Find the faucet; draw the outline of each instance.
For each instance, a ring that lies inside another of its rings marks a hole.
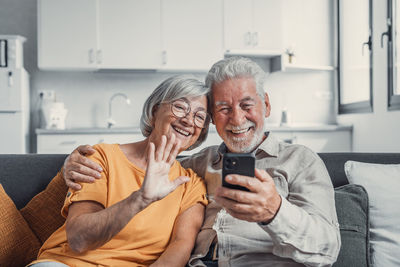
[[[129,106],[131,102],[129,98],[128,98],[126,94],[120,93],[116,93],[112,95],[109,100],[109,114],[107,122],[107,128],[111,128],[112,126],[116,124],[116,122],[112,117],[112,103],[115,98],[119,96],[123,97],[126,101],[126,102]]]

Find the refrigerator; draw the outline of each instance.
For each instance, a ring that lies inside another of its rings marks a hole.
[[[23,154],[29,152],[29,75],[23,66],[23,44],[26,40],[24,37],[16,35],[0,35],[0,154]]]

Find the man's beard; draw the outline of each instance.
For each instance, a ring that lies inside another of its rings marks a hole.
[[[237,137],[226,136],[226,140],[224,139],[225,144],[229,150],[230,152],[239,153],[249,153],[253,151],[259,146],[263,139],[264,135],[264,127],[262,127],[255,131],[253,136],[251,137],[235,138]],[[228,126],[227,128],[228,130],[237,129],[243,129],[253,127],[254,127],[255,130],[255,125],[252,121],[247,121],[246,123],[241,126]]]

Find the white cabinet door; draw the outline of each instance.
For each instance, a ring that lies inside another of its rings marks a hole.
[[[137,68],[144,69],[155,69],[161,66],[161,7],[160,0],[99,0],[99,41],[98,62],[101,68],[110,68],[133,69]]]
[[[97,27],[96,23],[97,9],[97,0],[71,0],[65,1],[43,0],[39,0],[38,5],[38,64],[40,69],[96,69],[95,54],[97,50]]]
[[[225,50],[234,50],[253,49],[273,51],[282,51],[282,4],[280,0],[225,0],[224,11]]]
[[[352,152],[352,130],[339,130],[337,131],[314,131],[310,132],[302,131],[273,131],[274,135],[279,139],[285,142],[293,144],[299,144],[304,145],[316,152]]]
[[[90,134],[56,134],[52,135],[37,135],[37,153],[44,154],[56,154],[71,153],[74,149],[80,145],[87,144],[92,145],[99,143],[104,142],[103,137],[98,135]]]
[[[351,144],[352,140],[351,131],[334,131],[332,132],[294,132],[293,136],[295,143],[301,144],[306,146],[310,148],[316,152],[352,152],[352,146]]]
[[[254,46],[258,49],[277,51],[282,51],[282,42],[283,38],[282,33],[282,0],[253,0],[253,34],[252,41]]]
[[[226,49],[248,49],[253,47],[251,42],[253,26],[252,19],[253,8],[252,7],[252,0],[225,0],[224,5],[224,24],[225,46]]]
[[[208,70],[213,63],[223,58],[223,17],[222,0],[162,0],[162,15],[163,57],[163,69],[171,69]]]
[[[117,143],[121,144],[135,142],[145,139],[142,134],[136,133],[127,133],[111,134],[107,133],[105,134],[46,134],[37,136],[37,153],[44,154],[56,154],[71,153],[77,146],[87,144],[92,145],[100,143],[107,143],[112,144]]]

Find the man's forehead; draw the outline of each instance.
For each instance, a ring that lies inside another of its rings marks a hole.
[[[240,103],[250,101],[256,101],[256,98],[258,95],[254,96],[246,96],[238,100],[236,100]],[[223,100],[221,101],[215,100],[214,103],[217,106],[222,105],[226,105],[230,104],[231,101],[223,101]]]

